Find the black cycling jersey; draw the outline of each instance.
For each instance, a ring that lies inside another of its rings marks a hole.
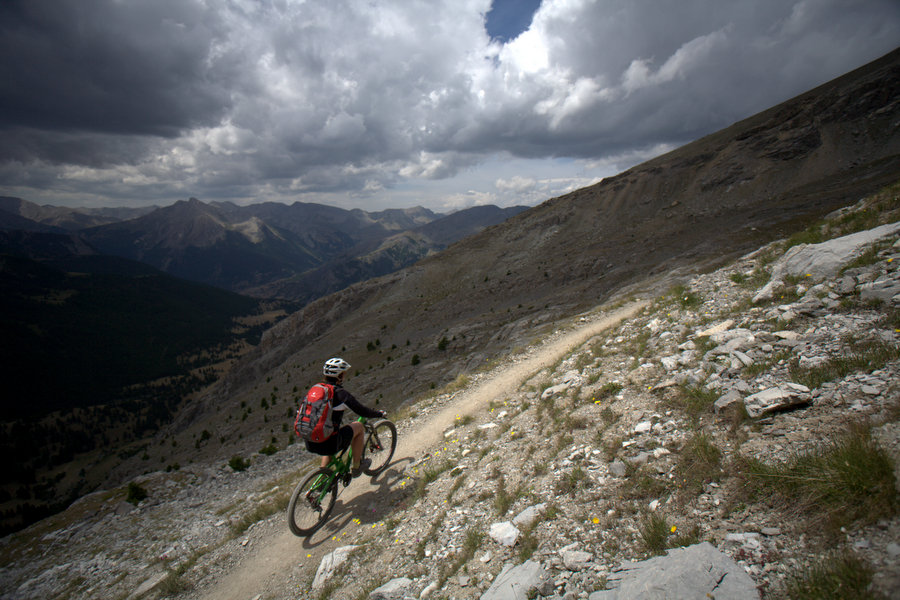
[[[334,392],[332,420],[334,425],[335,430],[340,428],[345,410],[348,408],[358,415],[368,418],[376,418],[381,416],[381,411],[374,410],[367,407],[361,403],[349,392],[339,384],[334,383]]]

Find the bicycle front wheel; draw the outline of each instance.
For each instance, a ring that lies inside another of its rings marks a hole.
[[[330,469],[321,468],[311,474],[295,488],[289,503],[287,513],[289,527],[292,533],[302,537],[310,535],[319,529],[328,518],[336,500],[338,488],[334,474]]]
[[[397,440],[396,426],[390,421],[383,420],[372,426],[367,436],[363,450],[362,459],[369,458],[372,462],[364,471],[367,475],[376,476],[386,469],[395,451]]]

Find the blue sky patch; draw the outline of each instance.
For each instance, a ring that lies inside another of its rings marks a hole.
[[[514,39],[520,34],[529,28],[534,14],[541,4],[541,0],[494,0],[491,9],[486,16],[485,28],[490,37],[494,40],[504,43]]]

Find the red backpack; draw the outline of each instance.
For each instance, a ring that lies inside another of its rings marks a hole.
[[[306,397],[301,403],[296,416],[294,427],[295,433],[305,440],[312,442],[322,442],[329,438],[334,432],[332,417],[334,390],[333,384],[317,383],[311,387]]]

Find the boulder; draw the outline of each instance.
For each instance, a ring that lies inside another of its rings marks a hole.
[[[528,507],[521,512],[513,519],[512,523],[517,526],[528,527],[535,522],[547,507],[546,502]]]
[[[358,546],[352,545],[337,548],[337,549],[323,557],[317,570],[312,585],[313,589],[320,589],[325,583],[334,573],[337,568],[346,561],[350,553]]]
[[[717,399],[714,404],[714,410],[717,414],[734,404],[741,401],[743,397],[739,391],[732,389]]]
[[[873,282],[866,283],[859,286],[860,299],[868,301],[873,300],[880,301],[886,304],[897,303],[900,299],[900,280],[890,279],[880,279]]]
[[[514,546],[519,537],[520,532],[511,522],[507,521],[506,522],[496,523],[491,526],[489,534],[493,540],[502,545],[510,547]]]
[[[567,383],[563,383],[546,388],[541,395],[541,399],[544,400],[558,394],[563,393],[571,386]]]
[[[401,600],[407,596],[412,585],[412,581],[405,577],[401,577],[393,579],[372,591],[368,597],[368,600]]]
[[[517,566],[505,565],[488,590],[481,596],[481,600],[518,600],[531,597],[533,593],[543,582],[545,575],[544,571],[540,563],[529,560]]]
[[[718,600],[759,600],[759,594],[753,581],[745,571],[730,558],[707,542],[703,542],[693,546],[669,550],[666,555],[632,563],[625,563],[612,572],[607,579],[608,590],[591,593],[588,600],[659,600],[671,598],[714,598]]]
[[[784,384],[758,392],[744,399],[745,407],[749,416],[755,418],[763,414],[801,406],[809,403],[809,389],[797,384]]]
[[[589,568],[589,564],[593,558],[591,554],[587,552],[570,549],[563,549],[560,553],[564,566],[571,571],[579,571]]]
[[[785,275],[802,276],[810,275],[815,279],[836,277],[843,266],[861,254],[865,247],[882,238],[900,231],[900,223],[893,223],[834,239],[818,244],[802,244],[792,247],[775,264],[772,269],[773,279],[779,279]]]

